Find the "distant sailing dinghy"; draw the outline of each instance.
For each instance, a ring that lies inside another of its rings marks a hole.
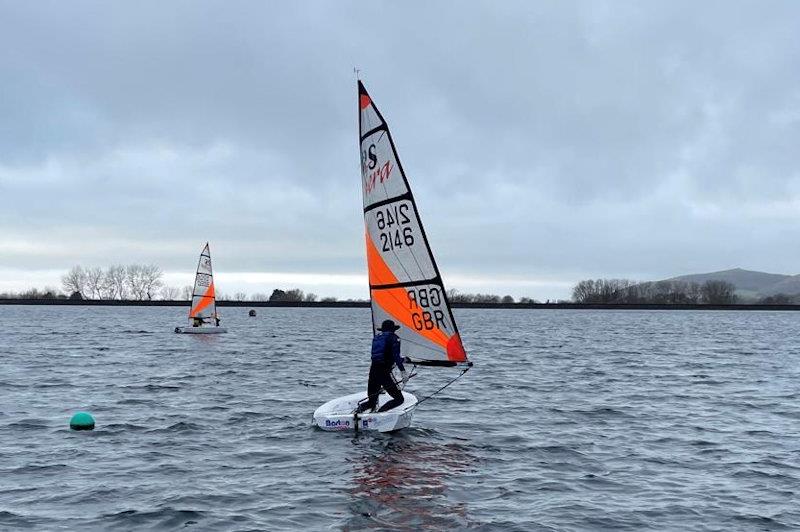
[[[185,327],[175,327],[175,333],[194,334],[212,334],[228,332],[225,328],[218,325],[215,297],[215,291],[209,246],[207,242],[200,255],[193,291],[191,306],[188,317],[189,325]]]
[[[402,326],[397,332],[401,340],[401,353],[412,366],[463,367],[463,373],[471,366],[462,344],[438,268],[435,262],[422,225],[414,198],[396,152],[387,124],[359,80],[359,114],[363,199],[366,230],[366,242],[372,313],[373,335],[384,319],[391,319]],[[403,390],[404,404],[385,412],[357,413],[357,406],[367,398],[366,390],[338,398],[323,404],[314,412],[314,424],[325,430],[373,430],[388,432],[408,427],[419,402],[413,394]],[[383,392],[378,400],[378,408],[391,398]]]

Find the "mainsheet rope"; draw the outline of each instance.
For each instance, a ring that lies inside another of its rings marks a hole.
[[[469,365],[461,373],[449,381],[434,392],[424,397],[418,401],[415,407],[427,400],[433,397],[448,387],[463,376],[473,366]],[[414,365],[414,371],[409,379],[416,375],[416,365]]]

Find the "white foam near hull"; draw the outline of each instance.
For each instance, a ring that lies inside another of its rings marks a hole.
[[[359,414],[354,413],[360,401],[364,400],[367,395],[365,391],[336,398],[320,406],[314,413],[314,422],[319,428],[329,431],[360,430],[375,430],[381,432],[390,432],[408,427],[411,423],[413,413],[418,401],[415,395],[408,392],[403,392],[404,400],[403,404],[387,412],[371,412]],[[378,403],[379,407],[391,400],[391,396],[383,392],[379,397]]]
[[[216,334],[223,333],[227,332],[227,329],[223,327],[206,326],[196,327],[189,326],[185,327],[175,327],[175,333],[192,334]]]

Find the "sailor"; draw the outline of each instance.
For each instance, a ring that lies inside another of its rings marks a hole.
[[[202,326],[203,322],[203,319],[200,317],[193,317],[193,320],[192,327],[198,327]]]
[[[221,326],[220,325],[220,319],[217,313],[214,314],[214,319],[217,327]]]
[[[377,411],[383,412],[401,405],[404,401],[402,393],[398,388],[391,374],[392,369],[395,363],[400,370],[403,384],[407,382],[408,378],[403,364],[403,360],[400,354],[400,338],[394,333],[400,328],[391,320],[385,320],[377,331],[381,332],[373,337],[371,356],[371,363],[368,382],[368,396],[366,401],[357,408],[359,413],[370,410],[374,410],[382,387],[392,398]]]

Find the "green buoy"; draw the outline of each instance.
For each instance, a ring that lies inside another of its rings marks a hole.
[[[70,428],[74,430],[93,430],[95,426],[95,421],[91,414],[84,412],[78,412],[73,415],[70,421]]]

